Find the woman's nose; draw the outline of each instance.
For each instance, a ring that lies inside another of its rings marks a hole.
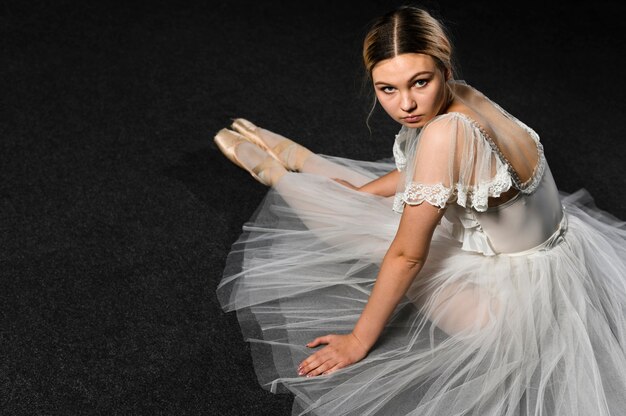
[[[416,102],[410,94],[404,94],[402,97],[400,108],[405,112],[409,113],[414,110],[417,106]]]

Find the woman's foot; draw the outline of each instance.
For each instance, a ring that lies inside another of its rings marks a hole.
[[[248,140],[261,148],[281,163],[287,169],[294,171],[300,171],[308,157],[313,153],[305,147],[298,144],[282,136],[256,126],[247,120],[240,118],[234,120],[231,127],[242,135]]]
[[[280,163],[263,150],[248,141],[245,137],[234,131],[227,129],[221,129],[214,138],[214,141],[220,150],[227,158],[238,166],[249,172],[255,179],[267,186],[274,186],[287,171]]]

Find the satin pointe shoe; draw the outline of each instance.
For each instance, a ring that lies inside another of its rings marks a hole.
[[[306,160],[312,153],[309,149],[284,137],[263,129],[259,128],[248,120],[242,118],[238,118],[233,121],[231,126],[234,130],[244,136],[247,140],[261,148],[278,161],[287,169],[293,171],[300,171]]]
[[[231,162],[250,173],[259,182],[267,186],[273,186],[287,171],[279,162],[262,150],[252,144],[242,135],[234,131],[224,128],[217,133],[214,138],[214,142],[220,150]]]

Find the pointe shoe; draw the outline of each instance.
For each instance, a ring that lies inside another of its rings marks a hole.
[[[231,125],[231,128],[242,135],[247,140],[261,148],[272,156],[275,157],[268,146],[260,137],[257,133],[258,129],[256,125],[245,119],[241,118],[236,118]]]
[[[287,172],[283,166],[273,158],[268,155],[252,168],[248,167],[237,154],[238,147],[243,144],[250,145],[250,142],[242,135],[234,131],[224,128],[217,133],[214,138],[214,142],[223,154],[232,162],[252,175],[259,182],[267,186],[272,186],[281,178],[283,174]],[[252,149],[260,153],[262,150],[254,148]]]
[[[238,118],[233,121],[231,126],[234,130],[241,134],[245,139],[256,145],[265,151],[271,156],[278,161],[287,169],[293,171],[300,171],[306,160],[312,153],[309,149],[281,136],[281,142],[271,148],[263,139],[259,133],[259,128],[248,120],[242,118]]]

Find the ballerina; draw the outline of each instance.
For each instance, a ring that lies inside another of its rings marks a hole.
[[[626,239],[625,225],[603,212],[584,204],[591,198],[583,191],[571,195],[559,194],[537,133],[467,83],[453,79],[452,46],[441,23],[424,10],[406,5],[375,20],[365,39],[362,56],[379,104],[402,127],[394,142],[394,162],[368,162],[319,155],[289,139],[240,118],[215,136],[215,143],[228,158],[271,189],[231,251],[218,294],[225,311],[236,310],[246,338],[250,339],[259,381],[273,392],[288,390],[294,394],[294,414],[353,415],[617,415],[626,414]]]

